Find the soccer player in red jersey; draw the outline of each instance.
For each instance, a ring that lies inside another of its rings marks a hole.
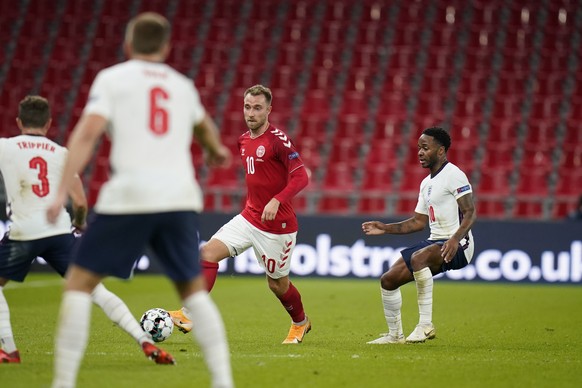
[[[244,118],[249,130],[240,137],[238,143],[241,159],[245,171],[247,190],[247,198],[244,210],[223,226],[201,249],[201,262],[208,289],[212,289],[217,276],[218,264],[221,260],[238,255],[252,246],[259,264],[266,272],[269,287],[292,318],[292,325],[283,344],[294,344],[302,342],[305,335],[311,328],[311,322],[305,314],[300,293],[289,280],[291,255],[296,242],[298,226],[297,219],[290,200],[308,184],[308,177],[306,169],[291,139],[282,131],[271,124],[268,119],[271,109],[272,94],[269,88],[262,85],[254,85],[244,92]],[[187,309],[183,309],[170,312],[177,327],[184,332],[190,331],[192,327]]]

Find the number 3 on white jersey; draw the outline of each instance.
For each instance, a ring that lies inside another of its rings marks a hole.
[[[44,197],[48,195],[50,191],[50,184],[47,177],[48,171],[47,163],[42,157],[36,156],[29,161],[29,166],[31,169],[38,170],[38,174],[37,176],[41,184],[35,184],[31,186],[33,193],[39,197]]]

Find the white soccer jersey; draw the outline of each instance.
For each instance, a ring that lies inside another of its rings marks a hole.
[[[21,135],[16,137],[0,139],[0,169],[2,173],[8,202],[7,206],[11,222],[9,235],[12,240],[32,240],[71,232],[71,220],[67,211],[63,208],[55,225],[47,222],[46,209],[54,200],[54,196],[61,178],[67,152],[65,148],[42,136]]]
[[[193,82],[166,64],[143,61],[134,59],[102,70],[97,76],[91,88],[84,114],[97,114],[109,120],[109,134],[112,145],[110,159],[112,170],[111,179],[102,186],[95,208],[99,214],[124,214],[187,210],[202,211],[203,202],[201,190],[196,180],[190,150],[193,134],[193,126],[203,120],[205,111]]]
[[[465,195],[472,193],[472,188],[464,172],[455,165],[449,162],[433,177],[428,176],[421,182],[418,202],[414,212],[428,215],[431,234],[429,240],[449,239],[459,228],[462,215],[457,204],[457,199]],[[468,238],[472,241],[471,231]]]

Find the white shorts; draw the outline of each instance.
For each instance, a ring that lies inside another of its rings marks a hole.
[[[234,257],[240,254],[250,247],[253,247],[258,263],[265,271],[270,278],[277,279],[289,275],[291,256],[296,243],[297,232],[285,234],[275,234],[262,231],[254,226],[239,214],[233,218],[215,233],[212,237],[222,242],[228,247],[230,255]]]

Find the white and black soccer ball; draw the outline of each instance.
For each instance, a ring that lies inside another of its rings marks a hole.
[[[170,315],[167,311],[161,308],[154,308],[145,312],[140,319],[140,324],[143,330],[150,335],[154,342],[161,342],[169,338],[173,331],[174,324]]]

